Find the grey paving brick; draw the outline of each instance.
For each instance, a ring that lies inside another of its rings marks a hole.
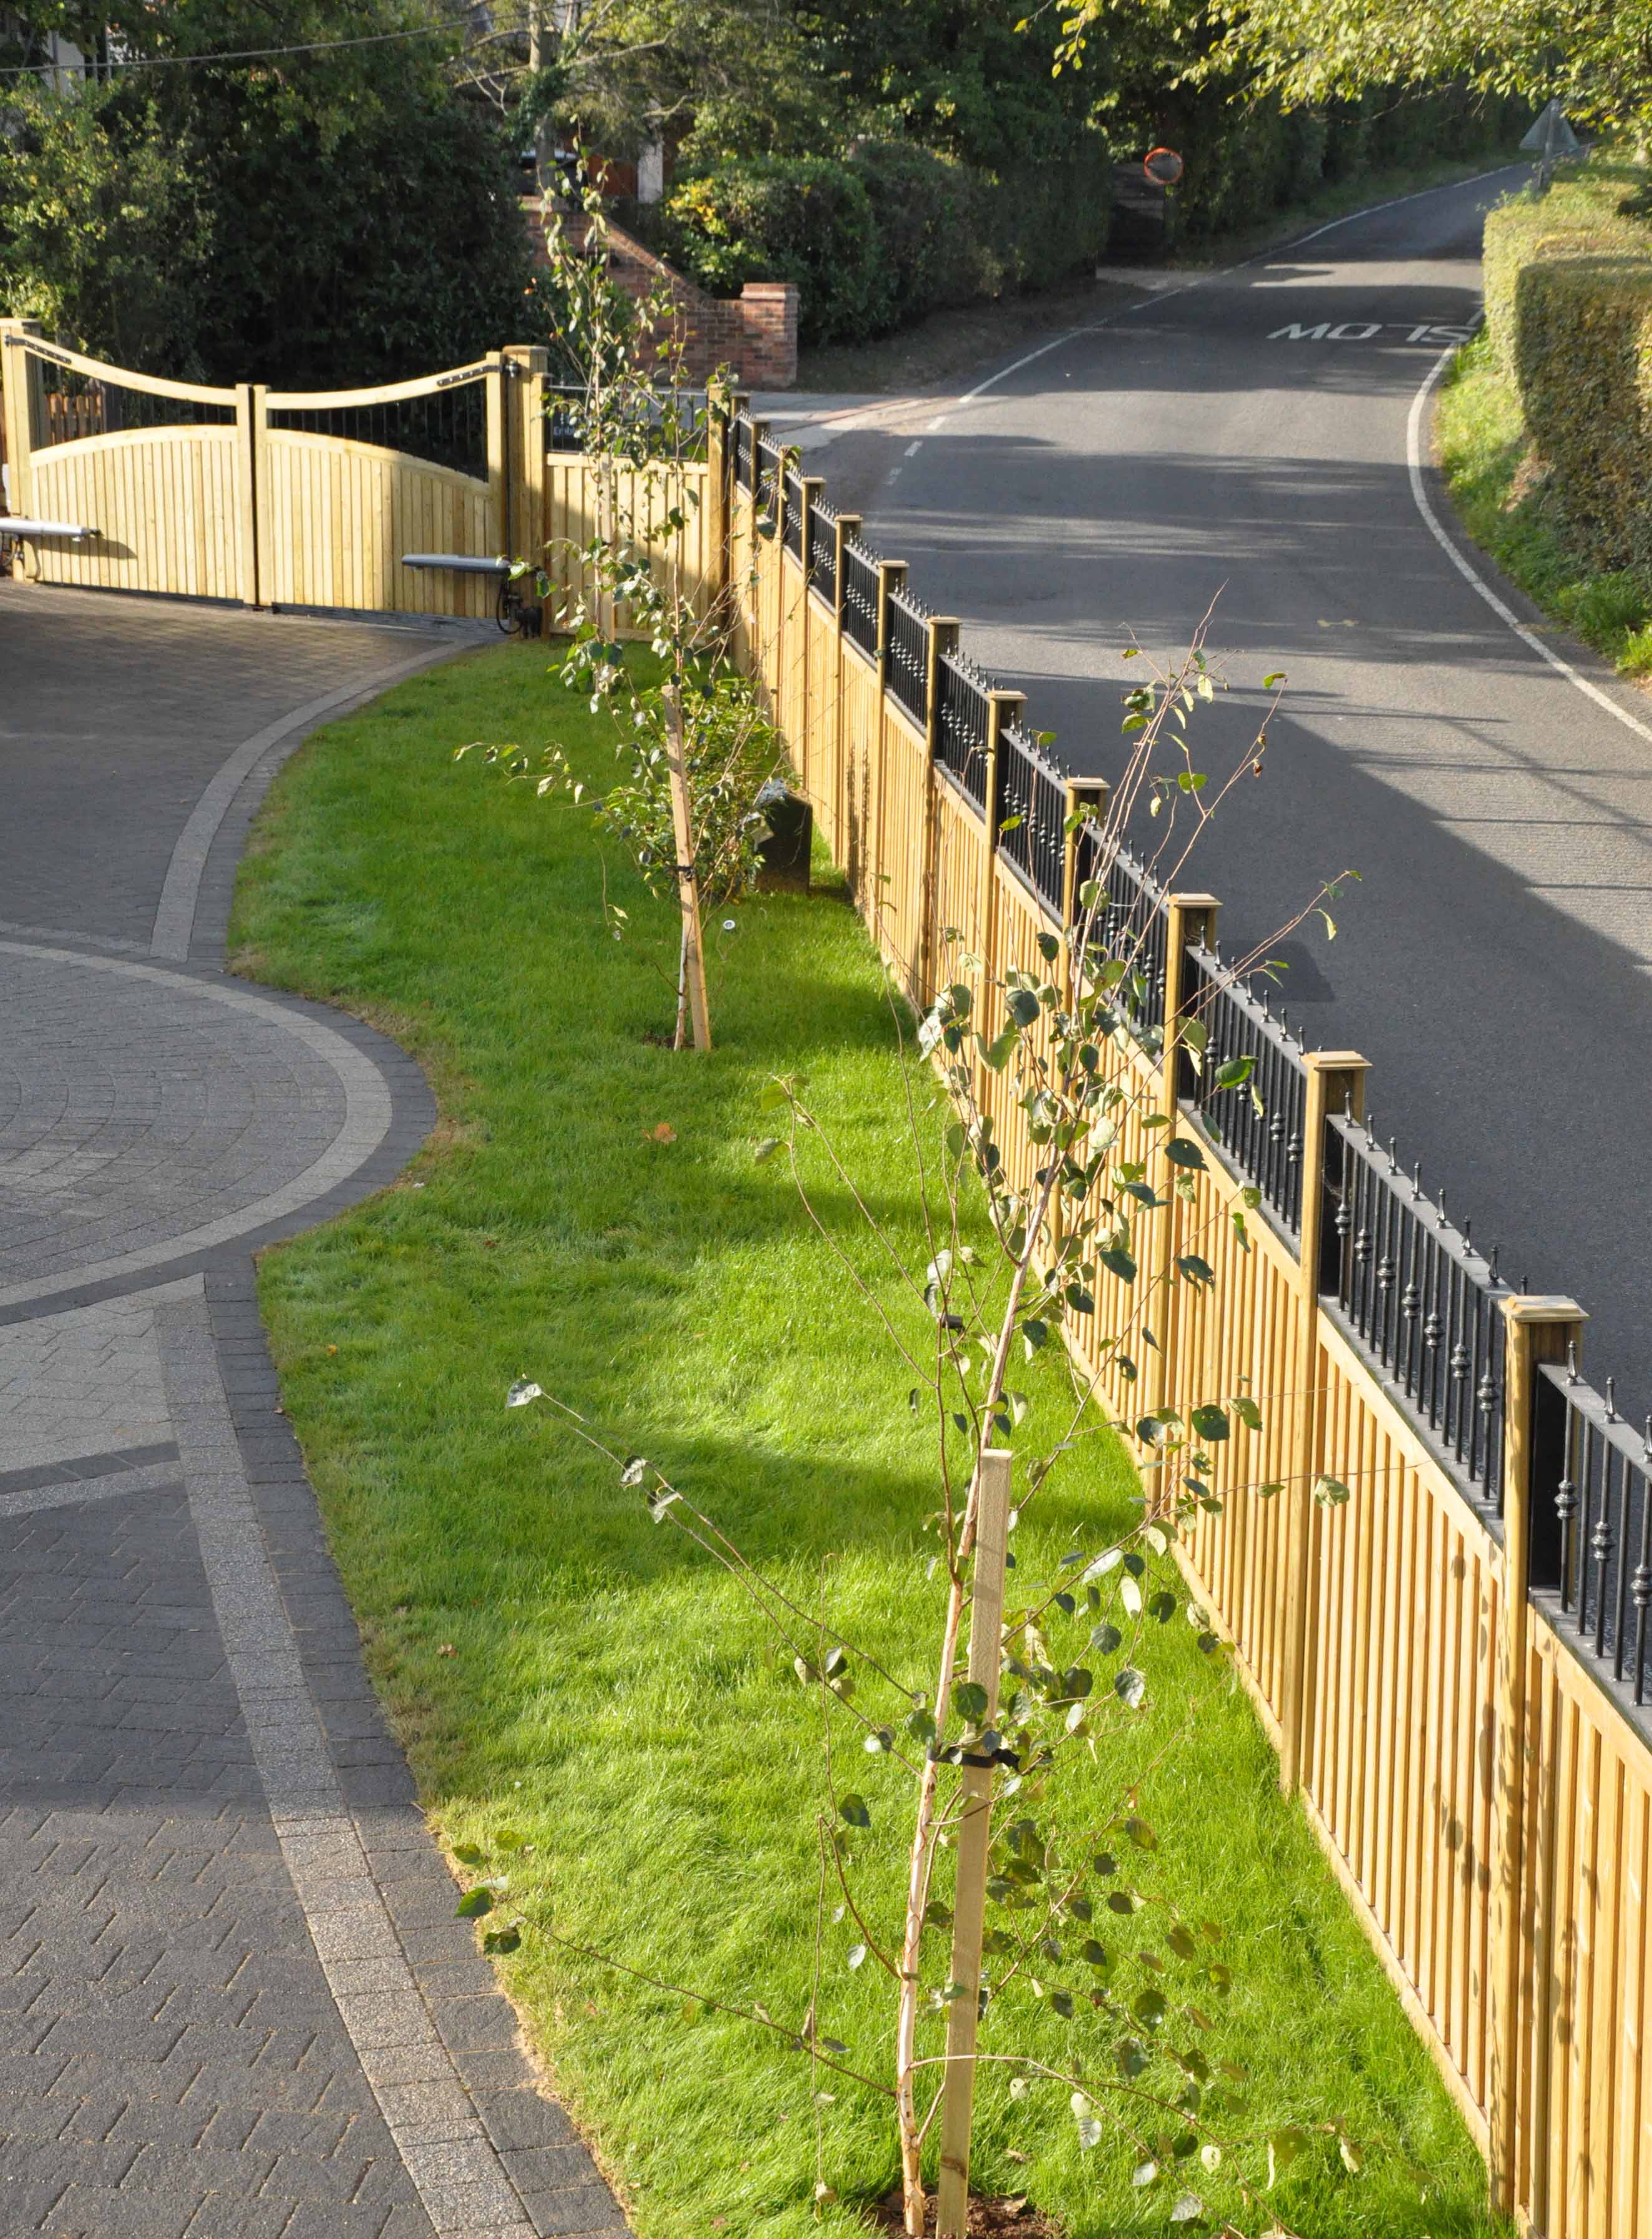
[[[216,968],[234,861],[251,808],[281,757],[285,712],[354,687],[419,649],[372,633],[0,587],[5,814],[0,817],[0,2239],[527,2239],[530,2231],[622,2229],[561,2111],[540,2097],[415,1801],[411,1779],[372,1691],[262,1337],[249,1253],[393,1179],[432,1110],[417,1067],[364,1026],[225,979]],[[523,2196],[550,2202],[536,2226]]]

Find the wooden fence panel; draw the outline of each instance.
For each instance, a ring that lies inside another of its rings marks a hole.
[[[1311,1630],[1313,1718],[1303,1771],[1308,1807],[1410,2010],[1483,2146],[1489,2086],[1489,1931],[1496,1850],[1496,1651],[1501,1615],[1502,1550],[1338,1333],[1327,1328],[1321,1352],[1324,1468],[1350,1487],[1346,1506],[1317,1508]]]
[[[486,557],[499,551],[494,495],[486,482],[401,453],[308,429],[265,428],[260,447],[260,581],[266,604],[488,619],[493,615],[497,587],[493,579],[402,566],[405,553],[453,553]]]
[[[89,525],[98,533],[86,542],[43,542],[32,546],[31,579],[42,582],[234,601],[243,597],[242,530],[251,526],[244,509],[242,429],[233,424],[207,427],[179,426],[95,435],[37,450],[32,459],[31,507],[39,518]]]
[[[1576,2239],[1639,2239],[1652,2227],[1652,2065],[1646,2058],[1652,1990],[1649,1981],[1647,1889],[1652,1862],[1652,1752],[1543,1613],[1534,1610],[1527,1704],[1526,1882],[1516,2165],[1516,2190],[1535,2231]]]

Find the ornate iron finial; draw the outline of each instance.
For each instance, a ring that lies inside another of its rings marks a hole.
[[[1568,1339],[1566,1349],[1566,1361],[1567,1380],[1569,1385],[1576,1385],[1579,1381],[1577,1345],[1575,1339]]]
[[[1493,1245],[1488,1263],[1490,1280],[1493,1285],[1500,1285],[1502,1281],[1498,1270],[1498,1263],[1501,1248],[1500,1245]]]
[[[1397,1136],[1390,1135],[1388,1143],[1388,1155],[1391,1172],[1398,1172],[1397,1152]]]
[[[1605,1409],[1606,1419],[1609,1422],[1620,1419],[1616,1408],[1615,1389],[1616,1385],[1615,1377],[1608,1376],[1605,1385]]]
[[[1420,1159],[1415,1164],[1412,1183],[1413,1202],[1420,1200],[1422,1196],[1421,1181],[1422,1168]]]
[[[1438,1203],[1437,1226],[1443,1230],[1449,1226],[1446,1208],[1446,1199],[1445,1192],[1442,1189]]]
[[[1465,1253],[1470,1252],[1471,1219],[1464,1221],[1462,1232]]]

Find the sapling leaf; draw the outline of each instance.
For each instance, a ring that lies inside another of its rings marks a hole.
[[[852,1791],[840,1797],[839,1806],[839,1814],[848,1824],[859,1828],[870,1828],[871,1823],[870,1814],[864,1798],[855,1792]]]
[[[460,1862],[471,1866],[480,1866],[486,1862],[486,1853],[481,1845],[474,1844],[463,1844],[454,1846],[454,1855]]]
[[[520,1379],[512,1384],[507,1394],[506,1405],[509,1407],[521,1407],[544,1395],[539,1384],[525,1379]]]
[[[485,1886],[478,1886],[467,1892],[460,1900],[456,1907],[456,1917],[466,1918],[475,1918],[485,1915],[494,1910],[494,1899],[493,1892]]]
[[[520,1930],[513,1926],[496,1930],[485,1931],[482,1939],[484,1951],[490,1955],[507,1955],[515,1951],[520,1946],[521,1940]]]
[[[1146,1685],[1144,1675],[1133,1667],[1126,1666],[1115,1677],[1114,1692],[1131,1709],[1138,1709],[1145,1698]]]

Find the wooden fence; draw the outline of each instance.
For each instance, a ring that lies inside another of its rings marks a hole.
[[[1184,1555],[1325,1852],[1489,2163],[1493,2202],[1547,2239],[1652,2239],[1652,2088],[1645,1896],[1652,1857],[1652,1759],[1644,1711],[1652,1545],[1647,1450],[1577,1374],[1578,1306],[1515,1294],[1363,1126],[1366,1063],[1354,1052],[1307,1052],[1220,959],[1215,898],[1163,893],[1127,853],[1107,867],[1111,929],[1133,933],[1168,1054],[1149,1035],[1118,1059],[1144,1093],[1120,1157],[1166,1166],[1142,1111],[1181,1109],[1211,1147],[1195,1204],[1171,1201],[1138,1232],[1151,1273],[1195,1248],[1216,1270],[1211,1286],[1176,1285],[1149,1402],[1185,1409],[1215,1394],[1253,1397],[1262,1421],[1217,1447],[1224,1509],[1191,1530]],[[740,415],[713,444],[713,482],[729,486],[726,580],[738,603],[737,656],[764,684],[802,787],[879,944],[915,1003],[926,1006],[965,953],[1045,976],[1037,935],[1072,924],[1086,839],[1064,830],[1074,801],[1106,794],[1057,767],[1020,724],[1020,695],[996,690],[961,656],[955,622],[930,614],[764,429]],[[979,1087],[1012,1171],[1025,1182],[1035,1160],[1005,1076],[982,1070]],[[1218,1060],[1251,1055],[1263,1112],[1208,1087]],[[1175,1046],[1176,1020],[1197,1013],[1210,1036],[1202,1072]],[[1123,1296],[1098,1295],[1094,1329],[1128,1322]]]
[[[328,612],[418,615],[487,620],[496,612],[497,577],[406,562],[409,553],[487,561],[543,551],[558,598],[584,586],[577,549],[599,526],[598,482],[553,410],[546,350],[514,345],[473,363],[402,382],[349,390],[282,392],[257,383],[221,389],[168,380],[103,363],[48,342],[33,322],[0,319],[0,420],[14,515],[90,533],[29,537],[21,573],[34,581]],[[679,567],[697,583],[709,580],[704,462],[688,458],[661,480],[621,469],[609,504],[634,520],[680,505],[688,525],[675,546],[657,548],[657,565]]]
[[[1363,1126],[1366,1066],[1356,1053],[1306,1051],[1221,959],[1214,896],[1163,893],[1131,854],[1088,859],[1067,813],[1106,789],[1061,770],[1024,728],[1020,695],[995,689],[961,652],[956,622],[932,614],[759,424],[713,414],[707,462],[685,461],[651,487],[650,504],[687,502],[682,535],[660,555],[707,600],[733,594],[736,656],[764,686],[819,824],[886,956],[919,1006],[965,954],[1044,974],[1038,935],[1070,927],[1083,880],[1105,874],[1111,932],[1134,939],[1147,984],[1142,1038],[1117,1060],[1142,1093],[1120,1156],[1163,1165],[1143,1110],[1180,1108],[1211,1144],[1193,1203],[1171,1199],[1141,1230],[1151,1276],[1195,1245],[1215,1272],[1210,1286],[1179,1285],[1147,1379],[1149,1406],[1247,1394],[1261,1412],[1219,1448],[1223,1514],[1202,1518],[1182,1551],[1325,1851],[1489,2162],[1493,2199],[1546,2239],[1652,2239],[1652,2123],[1646,1892],[1652,1857],[1652,1752],[1645,1710],[1652,1577],[1649,1451],[1576,1371],[1577,1306],[1515,1295]],[[23,322],[0,322],[13,508],[99,528],[90,547],[30,546],[36,579],[339,608],[485,614],[493,587],[406,570],[404,548],[544,556],[565,593],[604,508],[600,477],[558,432],[541,353],[521,349],[391,389],[295,395],[156,382],[56,351]],[[980,1089],[1012,1169],[1025,1179],[1034,1157],[1005,1077],[983,1071]],[[1218,1060],[1250,1055],[1262,1110],[1210,1089]],[[1210,1039],[1196,1074],[1174,1030],[1197,1014]],[[1129,1301],[1101,1280],[1095,1327],[1126,1320]]]

